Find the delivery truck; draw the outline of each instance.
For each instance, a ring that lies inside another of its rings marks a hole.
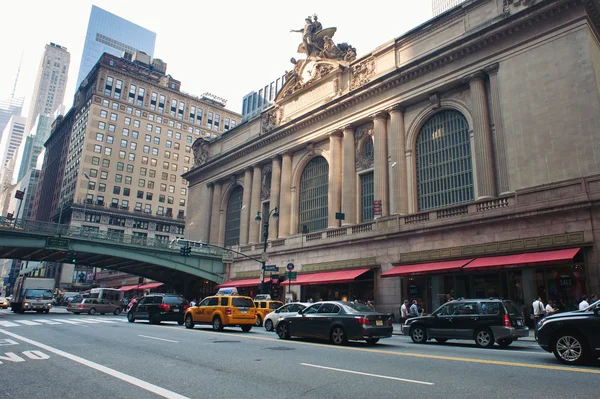
[[[23,313],[26,311],[35,311],[39,313],[48,313],[52,306],[53,292],[55,285],[55,279],[51,278],[29,277],[23,276],[17,278],[14,287],[13,295],[11,301],[11,305],[13,312]]]

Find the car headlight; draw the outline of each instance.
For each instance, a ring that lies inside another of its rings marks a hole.
[[[26,302],[25,301],[23,305],[26,306],[30,306],[30,303]]]

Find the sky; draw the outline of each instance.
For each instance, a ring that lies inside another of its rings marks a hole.
[[[9,97],[12,93],[20,62],[22,60],[15,96],[25,96],[23,115],[27,115],[39,64],[45,45],[51,42],[67,47],[71,55],[68,83],[64,102],[68,110],[72,103],[91,7],[95,5],[155,32],[157,36],[154,56],[167,63],[167,73],[182,82],[181,90],[197,96],[208,92],[228,100],[227,108],[240,114],[243,96],[266,85],[292,68],[291,57],[304,58],[296,50],[301,41],[301,33],[292,33],[289,29],[301,29],[307,16],[317,14],[324,27],[338,27],[333,40],[337,43],[346,42],[355,47],[359,57],[392,40],[432,18],[431,0],[374,0],[368,1],[308,0],[295,3],[279,0],[221,0],[217,1],[179,0],[169,2],[162,0],[29,0],[12,1],[3,0],[0,4],[0,35],[3,39],[3,60],[0,64],[0,98]]]

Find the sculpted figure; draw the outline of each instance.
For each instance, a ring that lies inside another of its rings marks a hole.
[[[310,16],[305,19],[305,25],[303,29],[294,30],[290,30],[290,32],[299,32],[303,34],[302,43],[298,51],[302,53],[306,53],[308,57],[310,56],[315,46],[313,40],[315,31],[315,25],[313,22]]]

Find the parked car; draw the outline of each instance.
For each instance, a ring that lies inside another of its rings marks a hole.
[[[586,309],[550,315],[539,321],[537,336],[539,346],[543,349],[549,352],[553,352],[556,358],[563,363],[568,364],[580,364],[585,363],[591,359],[600,358],[600,301],[597,301]]]
[[[184,321],[184,314],[189,305],[188,301],[182,296],[177,294],[149,294],[142,298],[129,309],[127,316],[129,322],[134,322],[139,319],[149,320],[150,324],[159,324],[165,321],[176,321],[179,325],[183,325]]]
[[[8,299],[4,297],[0,297],[0,308],[7,309],[10,305],[10,304]]]
[[[259,300],[255,299],[254,301],[257,313],[256,327],[259,327],[263,325],[263,321],[267,315],[284,305],[283,302],[276,300]]]
[[[192,329],[197,324],[207,324],[212,325],[215,331],[222,331],[224,327],[237,326],[241,327],[242,331],[247,332],[251,330],[252,326],[256,324],[257,315],[254,303],[250,297],[235,295],[219,295],[204,298],[200,303],[195,306],[189,308],[185,313],[185,328]]]
[[[67,310],[75,314],[86,313],[93,315],[99,313],[102,315],[109,313],[116,315],[120,314],[122,308],[117,304],[113,304],[106,300],[102,299],[82,298],[84,299],[77,299],[73,300],[67,304]]]
[[[293,302],[280,307],[275,310],[267,315],[264,320],[264,326],[267,331],[274,331],[282,318],[296,314],[301,310],[307,307],[310,303]]]
[[[514,301],[492,298],[487,299],[465,299],[449,301],[441,306],[430,315],[412,318],[408,319],[403,326],[403,333],[410,336],[414,343],[424,343],[431,339],[444,343],[449,339],[474,340],[478,347],[493,347],[495,342],[502,347],[508,347],[515,339],[529,336],[529,329],[525,324],[523,314],[518,305]]]
[[[393,329],[391,315],[373,311],[365,305],[342,301],[323,301],[311,305],[293,315],[285,317],[279,321],[276,331],[280,339],[288,339],[294,336],[323,339],[328,340],[337,345],[345,344],[349,340],[363,340],[372,345],[376,344],[381,338],[391,337]]]

